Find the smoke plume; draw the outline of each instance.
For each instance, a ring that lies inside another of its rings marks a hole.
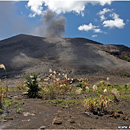
[[[42,20],[43,25],[44,23],[44,27],[45,31],[44,29],[44,35],[47,37],[52,37],[50,38],[54,37],[52,38],[58,37],[62,37],[63,36],[65,32],[66,18],[64,17],[58,17],[60,18],[56,19],[56,14],[50,10],[47,10],[44,14],[44,16]]]

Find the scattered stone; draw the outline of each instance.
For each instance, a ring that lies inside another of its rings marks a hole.
[[[94,115],[98,115],[98,112],[97,111],[93,111],[93,113]]]
[[[106,117],[113,117],[113,114],[109,115],[106,115]]]
[[[62,124],[62,120],[58,119],[54,119],[53,122],[53,124],[57,125],[61,125]]]
[[[25,116],[30,116],[28,115],[34,116],[35,114],[27,112],[23,112],[24,117]]]
[[[27,120],[23,120],[21,121],[29,122],[31,120],[29,119]]]
[[[13,117],[6,117],[3,119],[8,120],[13,120]]]
[[[98,117],[94,118],[97,119],[98,119]]]
[[[37,130],[42,130],[46,129],[46,126],[42,126]]]
[[[71,122],[72,124],[76,122],[74,120],[70,120],[70,124]]]
[[[0,120],[0,122],[7,122],[7,120]]]
[[[118,111],[119,114],[123,114],[123,111]]]
[[[90,112],[86,112],[83,114],[90,116],[92,114]]]
[[[130,117],[126,116],[122,119],[126,121],[127,119],[128,121],[128,118]]]
[[[98,116],[103,116],[103,113],[98,113]]]
[[[120,114],[115,112],[114,114],[113,112],[113,115],[115,118],[120,117]]]

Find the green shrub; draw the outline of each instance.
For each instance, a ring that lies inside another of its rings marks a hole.
[[[121,74],[121,76],[130,77],[130,74],[126,72],[126,73]]]
[[[86,90],[85,86],[86,88],[86,83],[84,82],[80,82],[75,86],[81,88],[82,88],[83,92],[84,91]]]
[[[128,90],[129,87],[126,83],[124,86],[125,90]]]
[[[38,77],[38,74],[34,74],[36,73],[29,75],[28,75],[25,77],[27,81],[25,83],[28,88],[28,97],[33,98],[35,98],[39,96],[38,91],[39,93],[40,88],[39,90],[38,79],[37,81]]]
[[[84,104],[85,108],[88,108],[86,109],[92,112],[94,111],[98,111],[105,112],[103,111],[107,110],[108,106],[109,106],[111,101],[107,96],[101,95],[99,96],[101,97],[90,97],[86,99],[84,99],[83,104],[84,102],[83,106]]]
[[[128,56],[124,56],[124,59],[129,62],[130,62],[130,58]]]
[[[112,86],[112,88],[116,88],[118,91],[122,90],[122,87],[116,84]]]

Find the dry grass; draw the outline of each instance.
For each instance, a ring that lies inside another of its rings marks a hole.
[[[4,69],[5,73],[5,76],[4,77],[6,81],[6,87],[5,89],[2,85],[0,91],[0,109],[4,108],[3,107],[3,98],[5,94],[7,98],[8,90],[7,80],[7,76],[6,67],[5,68],[4,64],[0,64],[0,68],[3,69]],[[0,80],[0,83],[2,83],[2,80]]]

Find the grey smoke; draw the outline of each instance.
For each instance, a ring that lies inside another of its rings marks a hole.
[[[17,2],[11,1],[0,1],[0,40],[10,37],[14,35],[21,34],[27,34],[40,36],[53,37],[61,37],[64,35],[65,31],[66,19],[63,17],[61,17],[57,18],[57,15],[51,11],[49,10],[47,10],[42,18],[42,24],[37,26],[35,23],[30,23],[28,20],[28,16],[25,14],[17,14],[17,5],[16,7]]]
[[[44,35],[47,37],[62,37],[63,36],[65,32],[66,18],[61,16],[61,18],[60,16],[57,20],[56,18],[56,14],[50,10],[47,10],[44,14],[44,16],[42,20],[42,24],[43,22],[45,29],[44,27],[45,31],[44,29]]]

